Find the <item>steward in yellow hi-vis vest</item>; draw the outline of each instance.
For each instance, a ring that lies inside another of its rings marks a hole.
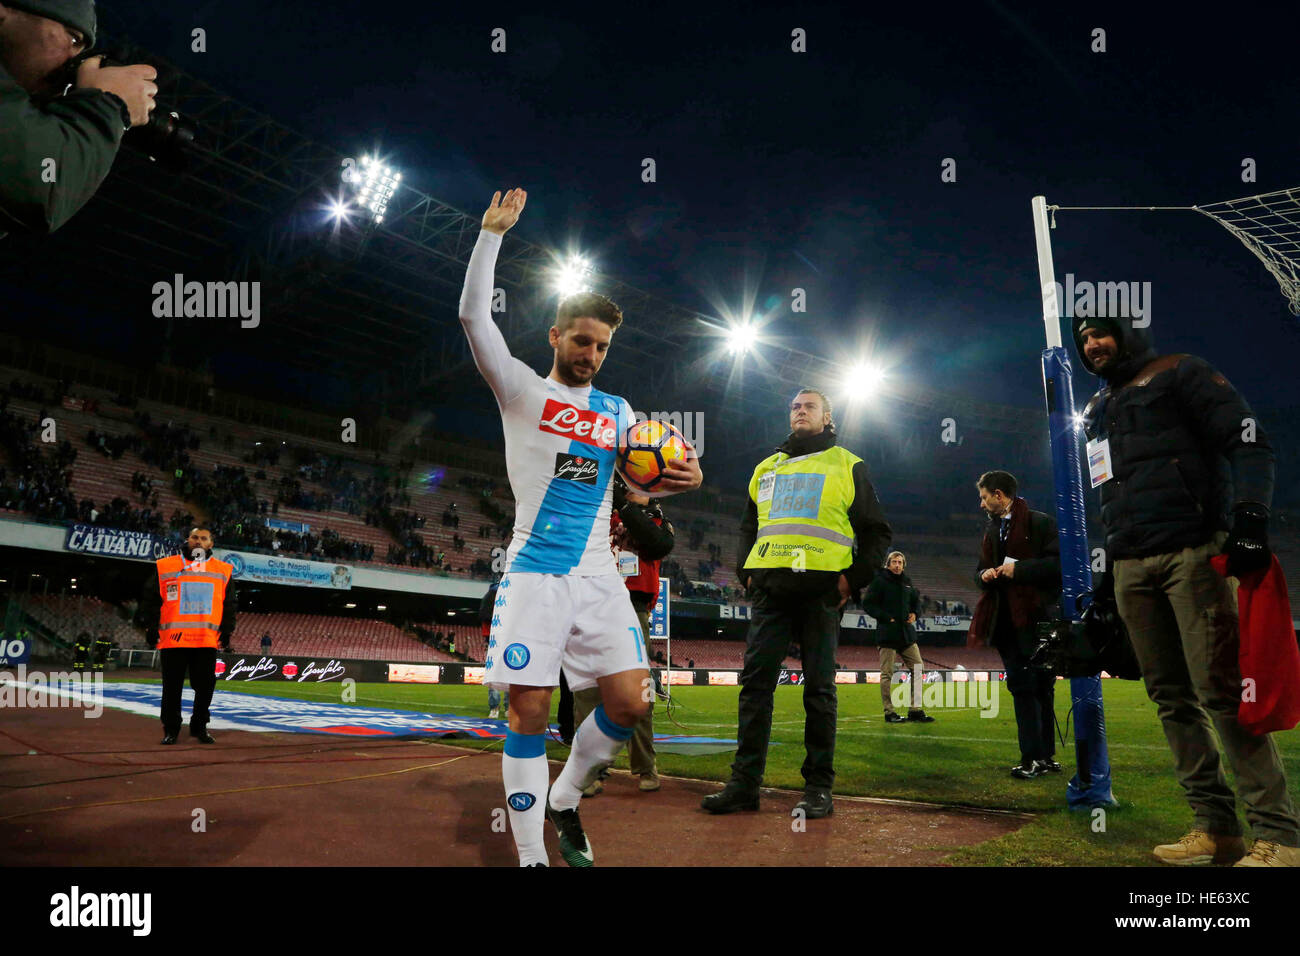
[[[203,743],[216,742],[206,731],[216,680],[217,646],[229,651],[235,624],[235,590],[232,566],[212,557],[213,536],[207,528],[192,529],[183,554],[157,560],[156,573],[147,580],[141,610],[146,626],[152,629],[151,643],[159,649],[163,682],[161,717],[164,728],[163,744],[175,744],[182,723],[181,696],[187,673],[194,696],[189,735]]]
[[[806,794],[797,807],[808,820],[832,813],[833,762],[837,708],[835,661],[841,610],[850,597],[870,582],[893,540],[863,460],[837,445],[829,399],[817,389],[803,389],[790,401],[790,435],[776,453],[760,462],[749,483],[746,510],[741,526],[738,574],[753,604],[740,685],[737,752],[726,788],[703,799],[702,807],[717,814],[757,808],[770,735],[774,693],[791,643],[801,648],[806,755],[802,768]]]

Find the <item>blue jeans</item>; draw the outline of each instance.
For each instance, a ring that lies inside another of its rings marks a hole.
[[[508,691],[504,692],[499,691],[495,688],[489,687],[488,691],[489,697],[489,709],[494,710],[500,707],[508,711],[509,701]]]

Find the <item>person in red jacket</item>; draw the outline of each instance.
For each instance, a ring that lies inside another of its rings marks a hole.
[[[658,502],[631,491],[621,477],[615,473],[611,522],[611,544],[620,556],[619,565],[639,620],[643,639],[647,642],[645,658],[648,662],[649,611],[658,598],[660,562],[674,549],[675,537],[673,527],[665,518]],[[660,787],[653,741],[653,690],[649,708],[628,742],[629,764],[632,773],[640,777],[639,789],[644,792],[657,791]],[[574,726],[581,726],[583,720],[601,701],[598,687],[573,693]],[[603,790],[603,774],[583,791],[585,796],[594,796]]]

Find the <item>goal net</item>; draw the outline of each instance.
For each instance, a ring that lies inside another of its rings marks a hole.
[[[1257,257],[1278,282],[1293,315],[1300,316],[1300,186],[1266,194],[1193,207],[1197,211],[1215,220],[1232,234]]]

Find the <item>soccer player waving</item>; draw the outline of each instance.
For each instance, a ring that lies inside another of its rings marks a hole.
[[[570,866],[592,866],[594,855],[577,814],[582,792],[612,761],[650,705],[642,696],[648,674],[639,622],[608,545],[612,480],[620,436],[634,419],[628,402],[590,386],[624,317],[617,306],[602,295],[582,292],[562,300],[548,334],[555,362],[545,378],[511,355],[490,313],[495,264],[504,234],[520,219],[528,193],[514,188],[503,197],[495,192],[468,268],[459,314],[478,368],[493,391],[502,415],[508,476],[516,502],[516,522],[492,622],[484,682],[490,686],[509,687],[509,723],[503,759],[503,775],[510,822],[522,866],[545,866],[544,816],[556,826],[563,857]],[[603,701],[577,730],[569,759],[547,795],[549,773],[544,744],[552,694],[562,666],[574,691],[598,685]],[[673,464],[658,488],[676,494],[699,487],[703,477],[695,457]]]

